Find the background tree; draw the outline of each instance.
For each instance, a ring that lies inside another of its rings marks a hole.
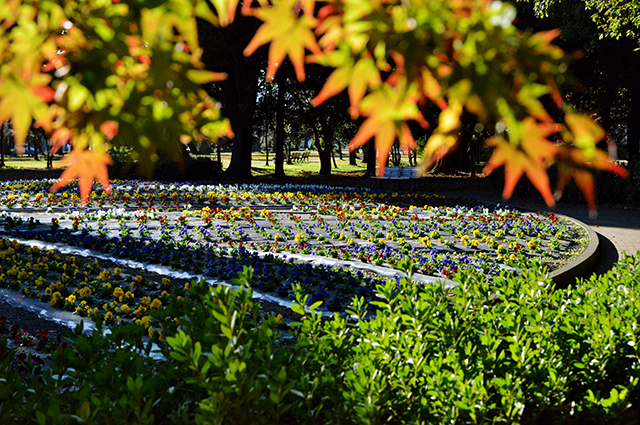
[[[623,1],[581,0],[566,1],[548,0],[519,0],[530,6],[526,8],[521,8],[526,21],[524,25],[535,28],[548,27],[561,28],[560,45],[569,50],[582,50],[586,56],[572,66],[580,83],[579,90],[574,91],[568,99],[586,110],[594,112],[605,129],[609,131],[616,131],[619,126],[626,128],[626,148],[629,160],[637,160],[640,150],[640,35],[640,2],[636,0]],[[532,14],[537,18],[537,22],[529,18]]]

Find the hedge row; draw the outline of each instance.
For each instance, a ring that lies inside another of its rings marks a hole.
[[[251,297],[252,270],[247,267],[237,280],[242,290],[193,284],[189,300],[175,301],[154,317],[167,342],[158,341],[166,360],[156,361],[147,356],[152,346],[139,341],[143,331],[135,326],[117,327],[108,335],[76,336],[74,347],[53,352],[50,368],[16,367],[14,353],[0,343],[0,423],[192,423],[234,424],[239,423],[543,423],[634,423],[640,420],[639,410],[640,256],[624,258],[611,272],[560,291],[534,271],[521,278],[502,277],[488,283],[481,275],[462,274],[457,277],[462,285],[452,290],[436,285],[415,285],[409,278],[398,283],[391,281],[378,287],[375,313],[355,298],[347,315],[322,318],[301,294],[292,309],[302,316],[283,335],[278,317],[262,315]],[[411,264],[402,264],[410,276]]]

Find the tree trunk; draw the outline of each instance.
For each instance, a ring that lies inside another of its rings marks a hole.
[[[277,177],[285,177],[284,168],[284,160],[285,134],[284,122],[285,120],[285,93],[284,76],[280,73],[276,75],[276,79],[278,87],[278,93],[276,105],[276,121],[275,160],[275,170],[274,175]]]
[[[321,163],[321,167],[319,173],[321,175],[331,175],[331,162],[333,155],[333,133],[327,121],[323,116],[321,111],[319,109],[318,123],[319,123],[323,138],[323,144],[322,149],[318,149]],[[335,166],[335,158],[334,161]]]
[[[324,148],[318,130],[315,124],[313,126],[314,140],[314,144],[317,150],[319,156],[320,164],[320,168],[319,175],[331,175],[331,151],[326,149],[326,143]]]
[[[34,159],[35,161],[39,161],[39,157],[40,145],[40,140],[37,140],[33,142],[34,150]],[[37,137],[38,136],[34,137],[37,138]]]
[[[349,164],[352,166],[357,166],[357,160],[356,151],[354,148],[354,150],[349,152]]]
[[[225,173],[230,176],[237,178],[251,178],[252,136],[251,127],[245,127],[237,120],[230,119],[235,136],[233,140],[233,147],[232,147],[230,164]],[[234,127],[234,121],[236,124]]]
[[[627,142],[628,158],[630,162],[638,160],[640,149],[640,77],[637,75],[631,77],[629,89],[630,95],[629,114],[627,120]],[[634,52],[634,56],[639,54]]]
[[[5,153],[4,149],[5,145],[4,128],[4,124],[1,124],[0,127],[0,167],[5,167]]]
[[[234,135],[230,163],[225,174],[234,178],[251,178],[251,159],[253,147],[253,126],[260,74],[267,56],[267,49],[260,49],[250,57],[245,57],[243,51],[261,24],[257,18],[241,16],[239,7],[233,24],[222,28],[216,27],[204,20],[197,19],[199,43],[203,50],[202,60],[207,70],[226,73],[227,78],[223,81],[205,86],[209,93],[222,104],[222,115],[229,119]]]
[[[376,154],[375,143],[373,139],[369,140],[363,147],[364,151],[364,155],[367,159],[366,164],[367,162],[367,168],[365,173],[365,177],[370,177],[375,176],[376,172]]]
[[[477,147],[473,139],[473,127],[475,123],[474,115],[465,110],[462,115],[461,120],[461,129],[463,142],[462,146],[466,146],[468,159],[469,164],[468,164],[470,173],[472,178],[476,178],[476,168],[477,158],[476,151]]]

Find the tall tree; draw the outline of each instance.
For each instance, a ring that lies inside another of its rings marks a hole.
[[[209,93],[222,103],[222,114],[229,119],[233,133],[231,161],[226,171],[229,176],[239,178],[251,178],[251,161],[254,141],[253,132],[254,114],[257,102],[258,87],[262,69],[266,65],[267,49],[262,49],[250,56],[244,56],[243,51],[260,26],[260,21],[252,17],[242,15],[238,10],[232,22],[225,26],[214,25],[210,20],[198,19],[198,36],[200,45],[203,49],[202,60],[208,70],[226,74],[226,78],[208,86]],[[215,10],[212,3],[210,6]]]

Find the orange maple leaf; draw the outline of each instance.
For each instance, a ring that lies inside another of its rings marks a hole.
[[[336,50],[320,58],[314,58],[311,60],[325,65],[338,66],[328,78],[319,94],[312,100],[313,106],[318,106],[329,98],[341,92],[348,87],[348,91],[350,102],[349,112],[354,120],[358,115],[358,107],[360,102],[366,94],[368,88],[374,88],[379,87],[382,83],[380,72],[377,68],[375,61],[370,54],[366,54],[355,63],[350,57],[350,52],[346,51]]]
[[[597,206],[594,180],[589,168],[613,172],[624,178],[628,177],[628,171],[611,160],[606,153],[600,150],[596,150],[592,157],[588,158],[582,150],[576,149],[567,149],[562,152],[563,161],[559,169],[557,186],[554,195],[556,200],[561,199],[566,185],[573,179],[583,194],[592,215],[596,212]]]
[[[533,118],[529,117],[521,125],[521,140],[519,145],[511,143],[499,136],[493,137],[487,141],[487,145],[495,147],[494,153],[485,167],[483,173],[488,174],[501,165],[505,165],[505,184],[502,196],[506,199],[511,197],[517,183],[524,173],[543,197],[548,206],[555,206],[555,200],[550,188],[549,179],[546,170],[559,151],[559,147],[545,138],[557,130],[557,125],[537,123]]]
[[[62,165],[68,165],[58,181],[49,190],[53,192],[63,187],[73,180],[78,178],[82,202],[84,205],[87,201],[93,184],[94,179],[99,181],[107,193],[111,193],[108,174],[107,166],[113,162],[107,152],[97,152],[89,150],[76,149],[72,150],[70,154],[61,161]]]

